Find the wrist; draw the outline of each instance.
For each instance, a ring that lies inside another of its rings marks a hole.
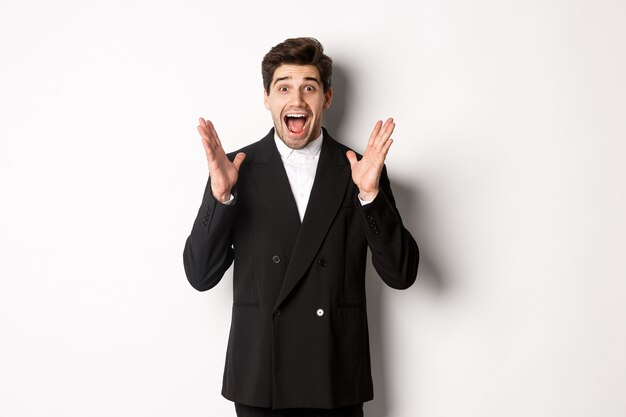
[[[379,191],[378,188],[377,190],[365,192],[360,190],[359,193],[359,197],[362,199],[360,200],[369,201],[373,201],[377,195]]]
[[[230,190],[225,193],[215,194],[214,192],[213,196],[218,202],[223,203],[224,203],[231,199],[231,194]]]

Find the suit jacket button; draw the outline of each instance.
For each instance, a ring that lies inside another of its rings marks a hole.
[[[318,309],[316,313],[318,317],[322,317],[324,314],[324,310],[320,308],[321,309]]]
[[[327,261],[324,259],[320,259],[319,258],[318,263],[321,267],[326,267],[327,265]]]
[[[274,319],[275,318],[280,316],[281,315],[281,311],[280,310],[276,310],[273,314]]]
[[[272,261],[277,264],[280,262],[280,257],[278,255],[274,255],[272,258]]]

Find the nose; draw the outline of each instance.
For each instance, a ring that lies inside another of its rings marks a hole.
[[[291,91],[293,91],[291,99],[293,105],[300,107],[304,106],[305,103],[303,97],[303,92],[298,89],[294,90]]]

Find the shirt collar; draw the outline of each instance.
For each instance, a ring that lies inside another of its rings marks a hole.
[[[315,157],[320,151],[322,146],[323,138],[323,132],[321,132],[319,136],[315,139],[307,144],[304,148],[300,149],[294,149],[290,148],[280,139],[276,133],[274,135],[274,139],[278,150],[280,154],[283,159],[289,159],[290,156],[294,154],[304,154],[309,157]]]

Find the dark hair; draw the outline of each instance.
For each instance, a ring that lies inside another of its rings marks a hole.
[[[327,92],[331,86],[332,68],[332,59],[323,53],[323,47],[319,41],[310,37],[302,37],[298,38],[290,38],[272,48],[264,57],[262,63],[262,70],[263,84],[266,91],[269,95],[271,82],[275,71],[281,64],[311,65],[317,68],[320,74],[324,92]]]

